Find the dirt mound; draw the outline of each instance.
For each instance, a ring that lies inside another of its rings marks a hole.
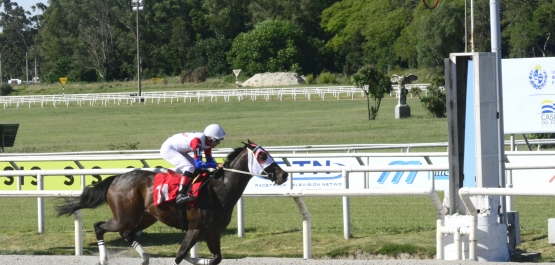
[[[260,87],[281,86],[288,86],[302,84],[306,83],[304,77],[292,72],[278,72],[274,73],[262,73],[256,74],[241,84],[244,87]]]

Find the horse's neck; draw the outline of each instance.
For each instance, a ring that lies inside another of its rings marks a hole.
[[[252,176],[250,175],[229,171],[227,171],[223,179],[224,192],[219,194],[226,198],[220,198],[227,205],[232,204],[234,206],[241,197],[249,182]],[[232,163],[231,168],[238,171],[249,172],[247,152],[244,152]]]

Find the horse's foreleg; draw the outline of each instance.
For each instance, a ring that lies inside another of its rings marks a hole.
[[[131,244],[132,247],[138,252],[141,257],[143,261],[140,265],[148,265],[150,256],[143,248],[138,241],[135,240],[135,231],[133,230],[127,230],[123,232],[120,232],[121,237]]]
[[[177,253],[175,258],[174,265],[179,264],[180,264],[183,259],[186,259],[189,263],[194,264],[210,264],[208,263],[197,263],[200,261],[204,261],[200,259],[194,259],[190,258],[189,252],[192,247],[197,243],[199,238],[200,230],[196,229],[189,229],[186,234],[184,240],[183,240]]]
[[[101,227],[107,222],[100,221],[102,222],[96,222],[94,225],[96,237],[98,243],[99,251],[99,264],[101,265],[105,265],[107,264],[107,260],[106,249],[103,236],[106,232],[107,231]]]
[[[206,238],[206,242],[210,252],[213,254],[213,259],[212,259],[210,264],[214,264],[215,265],[220,263],[222,259],[221,252],[221,247],[220,243],[221,237],[219,234],[213,234]]]

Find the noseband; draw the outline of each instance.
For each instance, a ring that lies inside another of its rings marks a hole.
[[[276,174],[265,172],[266,168],[276,163],[271,156],[260,146],[253,143],[249,141],[249,144],[245,144],[245,148],[247,148],[249,153],[247,154],[249,155],[248,159],[249,171],[244,171],[228,168],[224,168],[225,171],[229,171],[234,172],[245,174],[253,176],[260,176],[270,180],[274,182],[277,178]]]

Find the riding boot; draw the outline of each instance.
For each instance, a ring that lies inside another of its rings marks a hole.
[[[175,201],[177,205],[180,205],[187,202],[190,202],[196,199],[196,197],[191,195],[190,194],[190,190],[192,185],[188,185],[193,176],[192,177],[192,173],[188,172],[186,172],[182,175],[184,176],[178,192],[178,194]],[[188,188],[186,187],[189,186]]]

